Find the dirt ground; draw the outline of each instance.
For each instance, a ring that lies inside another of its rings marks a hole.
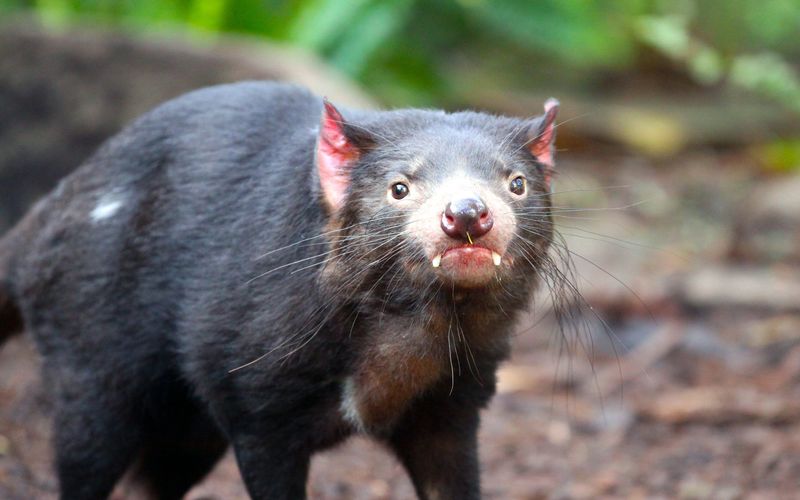
[[[786,499],[800,496],[800,178],[760,175],[745,152],[696,151],[669,161],[598,154],[602,161],[563,155],[555,205],[575,209],[559,213],[559,226],[570,247],[587,307],[572,311],[577,320],[560,333],[546,299],[534,307],[515,338],[514,357],[502,369],[498,394],[484,414],[480,438],[484,496],[495,499],[582,498]],[[5,345],[0,353],[0,499],[55,499],[48,435],[47,399],[37,377],[38,359],[24,336]],[[396,461],[377,445],[359,437],[314,458],[309,486],[312,499],[403,499],[413,497],[409,481]],[[187,496],[192,499],[246,499],[233,459],[228,455],[210,476]]]

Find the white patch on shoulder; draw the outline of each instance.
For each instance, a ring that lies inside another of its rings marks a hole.
[[[93,210],[89,214],[92,221],[97,222],[104,220],[111,217],[118,212],[123,205],[125,200],[124,193],[111,192],[101,196]]]
[[[347,377],[342,384],[342,391],[340,407],[340,411],[344,419],[352,425],[360,432],[365,432],[365,427],[357,407],[356,398],[356,391],[355,384],[352,377]]]

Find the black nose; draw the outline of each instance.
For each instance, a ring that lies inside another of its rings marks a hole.
[[[476,196],[471,196],[451,201],[448,204],[442,216],[441,225],[443,231],[450,237],[470,240],[470,239],[479,237],[487,233],[493,227],[493,219],[483,200]]]

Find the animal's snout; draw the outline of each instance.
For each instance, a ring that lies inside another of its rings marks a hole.
[[[473,238],[477,238],[489,232],[492,227],[494,222],[491,213],[482,199],[478,196],[468,196],[451,201],[448,203],[442,216],[441,225],[443,231],[450,237],[469,240]]]

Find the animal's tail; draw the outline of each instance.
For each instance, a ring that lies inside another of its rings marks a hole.
[[[14,232],[0,239],[0,345],[14,334],[22,332],[23,328],[23,319],[20,311],[17,305],[14,301],[11,283],[11,239]]]

